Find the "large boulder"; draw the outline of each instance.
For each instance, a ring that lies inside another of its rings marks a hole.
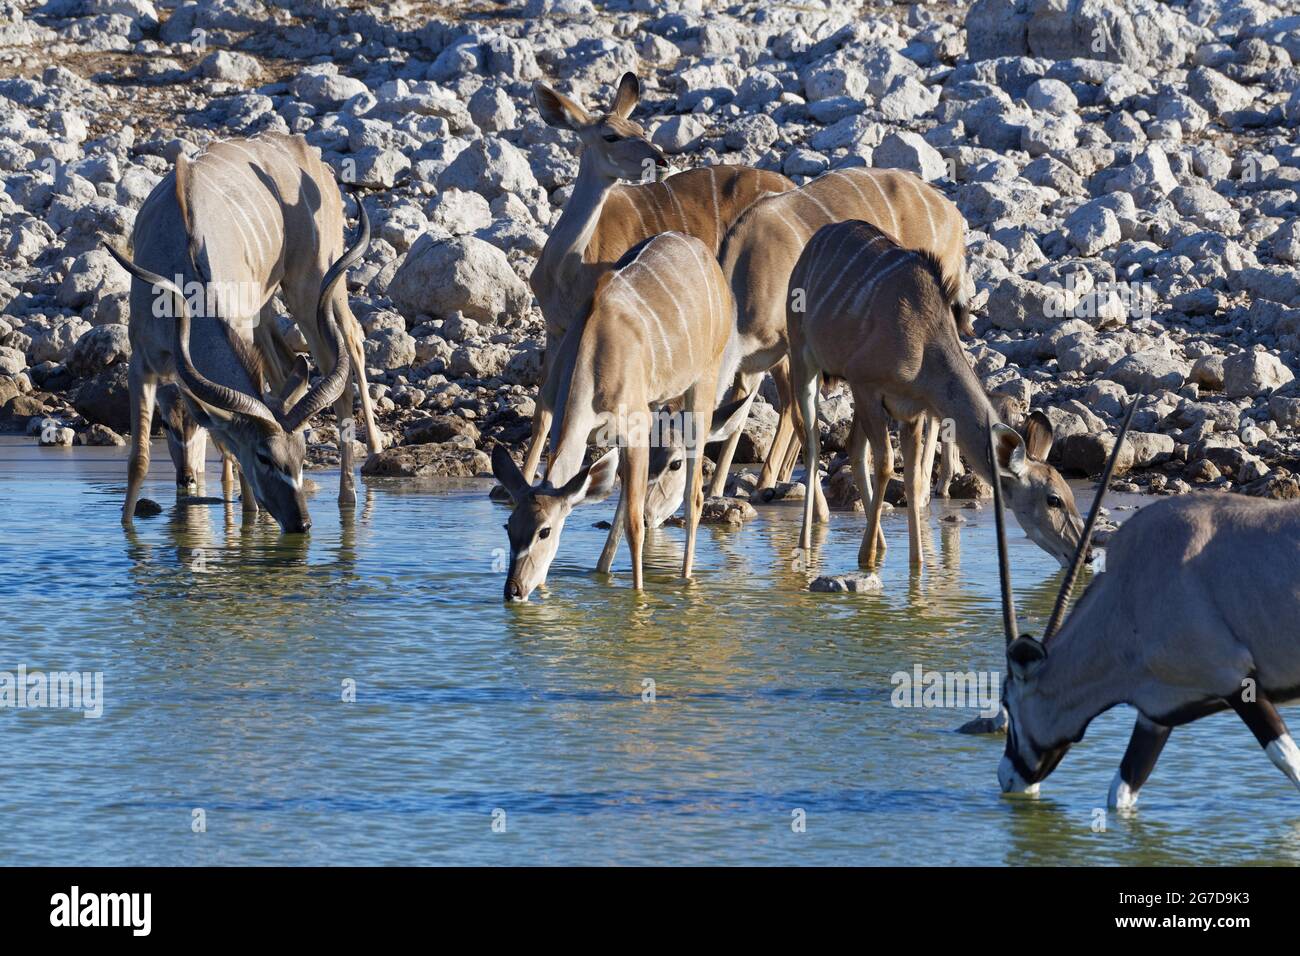
[[[370,456],[361,468],[362,474],[371,477],[424,478],[443,477],[470,477],[491,472],[491,463],[487,454],[476,449],[466,436],[446,442],[396,446]]]
[[[457,311],[476,321],[492,321],[521,312],[528,306],[531,296],[529,289],[513,270],[504,254],[494,246],[472,236],[438,238],[426,233],[417,240],[396,272],[388,288],[389,297],[405,316],[412,319],[419,315],[448,316]]]
[[[1223,382],[1224,394],[1229,398],[1243,398],[1268,393],[1294,380],[1295,374],[1278,357],[1264,351],[1248,351],[1228,357],[1223,364]]]
[[[89,377],[112,365],[130,360],[131,348],[127,326],[109,324],[92,328],[77,340],[66,363],[69,372],[80,378]]]
[[[119,362],[106,368],[77,387],[72,394],[72,402],[76,411],[90,422],[102,424],[120,433],[127,433],[131,425],[128,374],[128,363]]]

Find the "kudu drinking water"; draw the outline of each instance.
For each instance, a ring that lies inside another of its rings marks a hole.
[[[703,241],[671,231],[643,241],[597,283],[591,312],[577,339],[557,419],[555,451],[546,479],[532,488],[502,445],[493,450],[493,472],[516,503],[507,526],[511,553],[504,598],[523,601],[543,582],[555,555],[564,521],[577,503],[609,492],[619,466],[623,488],[619,509],[631,548],[633,587],[643,587],[642,555],[649,460],[659,418],[654,410],[680,397],[686,455],[687,538],[682,574],[689,579],[693,565],[695,536],[703,501],[700,455],[713,417],[724,350],[733,330],[734,305],[717,262]],[[589,440],[597,428],[616,446],[588,467],[582,467]]]
[[[579,172],[568,201],[545,246],[529,281],[546,319],[547,337],[542,386],[536,406],[531,439],[523,470],[525,480],[532,481],[549,437],[556,397],[569,370],[556,366],[565,334],[580,335],[591,306],[596,283],[630,249],[651,236],[671,230],[699,239],[715,257],[729,226],[759,196],[792,190],[794,183],[778,173],[741,166],[718,165],[685,171],[658,182],[638,182],[668,163],[661,151],[647,140],[645,130],[629,118],[640,97],[640,86],[633,73],[623,75],[609,113],[593,113],[542,83],[535,84],[535,99],[545,123],[575,133],[582,144]]]
[[[300,481],[305,442],[299,431],[312,414],[333,403],[340,422],[340,504],[355,502],[352,470],[350,377],[356,372],[369,441],[376,448],[378,439],[364,382],[359,328],[349,309],[342,281],[347,268],[361,256],[369,240],[369,224],[359,203],[362,230],[358,241],[344,253],[342,201],[331,174],[302,137],[267,133],[254,138],[214,143],[192,161],[178,155],[175,171],[163,180],[142,206],[133,230],[134,262],[109,249],[133,276],[130,329],[133,351],[130,366],[132,443],[123,524],[129,526],[149,462],[149,432],[157,386],[165,381],[178,383],[196,420],[217,435],[223,448],[235,456],[253,495],[287,531],[302,531],[309,526]],[[276,352],[254,344],[254,328],[270,321],[270,298],[280,288],[319,368],[331,370],[307,392],[307,368],[301,360],[291,370],[278,368]],[[267,377],[282,384],[278,396],[270,397],[264,391]]]
[[[997,774],[1003,792],[1034,793],[1097,716],[1121,703],[1137,709],[1138,718],[1109,794],[1110,807],[1133,807],[1173,728],[1226,709],[1235,710],[1273,763],[1300,788],[1300,751],[1275,706],[1300,697],[1300,643],[1294,625],[1300,618],[1300,504],[1220,493],[1171,498],[1148,505],[1121,526],[1106,546],[1106,570],[1094,579],[1067,620],[1065,612],[1137,400],[1133,402],[1110,456],[1085,528],[1041,640],[1018,635],[998,484],[994,484],[1007,668],[1004,701],[1008,716],[1007,740]]]
[[[846,220],[863,220],[880,229],[905,248],[929,252],[940,265],[944,277],[954,290],[951,319],[962,333],[970,334],[969,310],[962,290],[965,274],[965,220],[952,202],[912,173],[898,169],[854,167],[830,171],[798,189],[755,201],[740,217],[727,234],[719,257],[737,302],[738,322],[734,351],[740,374],[737,395],[753,396],[763,374],[771,369],[781,403],[781,416],[757,487],[768,488],[782,471],[792,433],[792,408],[785,360],[788,350],[786,312],[792,273],[807,243],[822,226]],[[721,494],[739,434],[734,434],[721,455],[710,494]],[[826,515],[819,485],[817,500],[820,515]],[[927,437],[932,459],[934,437]]]
[[[922,473],[924,431],[930,418],[949,422],[956,442],[977,474],[987,482],[993,476],[982,450],[985,423],[997,420],[994,409],[964,354],[953,318],[958,294],[954,278],[933,254],[904,249],[874,225],[856,220],[821,227],[805,248],[792,272],[787,312],[792,386],[803,431],[808,485],[800,547],[810,549],[820,447],[816,408],[820,382],[826,374],[847,381],[854,403],[850,458],[869,518],[858,560],[869,568],[884,554],[880,524],[885,488],[894,468],[887,419],[899,421],[908,513],[911,566],[923,565],[920,522],[925,482]],[[1026,438],[1004,424],[997,425],[997,468],[1009,482],[1012,507],[1028,536],[1066,566],[1077,545],[1082,525],[1070,488],[1045,459],[1051,444],[1051,423],[1040,413],[1030,418]],[[874,482],[868,476],[868,443],[874,466]]]

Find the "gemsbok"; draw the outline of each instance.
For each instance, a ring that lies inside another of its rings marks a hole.
[[[541,253],[529,280],[546,320],[547,345],[543,360],[543,384],[539,394],[522,475],[531,483],[550,436],[554,407],[569,369],[556,366],[566,332],[578,336],[591,309],[597,282],[633,247],[655,235],[672,230],[696,238],[716,257],[727,229],[746,208],[761,196],[793,189],[794,184],[781,174],[744,166],[720,165],[687,170],[657,182],[640,182],[668,164],[665,155],[648,141],[645,130],[629,118],[641,95],[636,75],[627,72],[621,79],[609,113],[593,113],[542,83],[534,84],[535,100],[545,123],[577,134],[583,150],[572,192]]]
[[[763,374],[771,370],[780,400],[780,418],[757,488],[770,487],[795,449],[790,444],[793,411],[785,359],[788,352],[786,306],[796,287],[790,277],[810,238],[823,226],[847,220],[863,220],[875,226],[904,248],[930,253],[940,265],[944,279],[956,291],[951,301],[953,323],[962,334],[971,334],[969,309],[963,289],[965,277],[965,221],[957,207],[937,190],[912,173],[900,169],[855,167],[832,170],[795,190],[758,200],[742,213],[725,238],[719,257],[737,303],[738,323],[735,349],[739,375],[735,396],[753,396]],[[722,453],[709,494],[721,495],[739,435],[734,433]],[[820,518],[827,514],[819,486],[816,500]]]
[[[886,485],[894,469],[887,419],[899,421],[912,568],[922,567],[921,512],[927,482],[922,470],[924,434],[932,418],[950,423],[954,439],[975,472],[987,482],[993,477],[982,450],[985,424],[998,416],[968,361],[956,332],[957,280],[932,253],[902,248],[879,228],[860,220],[821,227],[804,249],[791,275],[788,311],[791,380],[797,420],[803,428],[808,485],[800,547],[810,549],[820,444],[817,419],[819,385],[825,375],[845,380],[853,395],[854,409],[849,456],[869,520],[858,558],[863,567],[873,567],[885,549],[880,523]],[[1031,416],[1024,436],[999,422],[997,468],[1009,480],[1011,505],[1027,535],[1066,567],[1077,546],[1082,524],[1070,487],[1046,459],[1052,440],[1051,422],[1041,412]],[[868,477],[868,444],[875,476]]]
[[[301,137],[268,132],[252,138],[217,141],[191,161],[179,154],[173,173],[163,179],[142,205],[133,230],[134,262],[110,246],[109,250],[132,276],[130,333],[133,349],[129,372],[132,444],[122,523],[129,528],[149,461],[149,435],[158,384],[176,381],[188,402],[187,410],[237,459],[246,488],[245,508],[261,503],[286,531],[305,531],[310,525],[300,484],[305,445],[300,431],[309,416],[333,403],[340,425],[340,505],[354,504],[351,378],[355,373],[370,445],[378,449],[378,436],[365,383],[360,328],[351,312],[341,279],[369,244],[369,224],[360,202],[360,235],[354,246],[343,252],[343,208],[338,186],[316,150]],[[308,370],[302,358],[285,370],[277,350],[257,344],[269,340],[255,330],[272,322],[271,297],[280,288],[320,370],[331,370],[303,397]],[[276,398],[264,393],[267,380],[281,387]]]
[[[1300,614],[1300,505],[1229,494],[1202,494],[1158,500],[1127,520],[1107,543],[1105,570],[1094,578],[1067,620],[1065,616],[1119,449],[1137,403],[1135,398],[1108,461],[1082,537],[1041,638],[1018,635],[998,489],[994,485],[1007,668],[1003,699],[1008,715],[1006,747],[997,772],[1002,792],[1034,793],[1097,716],[1121,703],[1139,711],[1135,726],[1108,795],[1111,808],[1132,808],[1173,728],[1231,707],[1248,727],[1271,761],[1300,788],[1300,752],[1275,706],[1300,697],[1300,643],[1294,629]]]
[[[523,601],[544,581],[557,551],[563,523],[576,504],[605,495],[613,485],[617,466],[623,487],[618,512],[625,525],[631,551],[633,588],[643,588],[642,553],[651,444],[667,442],[658,434],[659,408],[679,398],[686,472],[687,538],[681,576],[692,575],[696,529],[704,500],[700,456],[713,420],[724,350],[733,329],[734,305],[716,260],[702,241],[671,230],[641,242],[598,282],[591,311],[581,329],[556,422],[555,451],[546,478],[533,488],[502,445],[492,455],[493,472],[516,504],[506,527],[511,547],[504,599]],[[590,466],[582,467],[589,440],[597,430],[613,447]]]

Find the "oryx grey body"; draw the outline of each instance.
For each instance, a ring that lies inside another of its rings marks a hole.
[[[1300,504],[1220,493],[1166,499],[1147,506],[1123,524],[1107,546],[1106,571],[1095,578],[1059,631],[1040,642],[1021,636],[1008,644],[1009,675],[1006,700],[1009,716],[1007,750],[998,773],[1004,791],[1034,790],[1099,714],[1119,704],[1130,704],[1140,715],[1127,753],[1110,791],[1111,806],[1132,806],[1172,727],[1224,709],[1234,709],[1248,725],[1272,761],[1300,787],[1300,754],[1274,706],[1300,697]]]
[[[619,460],[623,489],[618,513],[625,525],[632,554],[633,587],[643,586],[642,557],[651,436],[641,423],[651,422],[655,409],[681,397],[681,410],[694,424],[686,430],[687,539],[682,576],[691,577],[695,534],[704,499],[699,457],[714,413],[723,353],[733,327],[734,305],[715,258],[699,239],[668,231],[642,242],[598,282],[591,312],[578,335],[556,425],[555,450],[544,483],[532,489],[503,448],[493,455],[494,472],[517,504],[509,525],[511,563],[505,589],[506,599],[523,600],[545,579],[565,517],[595,487],[605,492],[612,483],[614,462]],[[590,436],[598,429],[619,446],[589,468],[582,467]]]
[[[800,300],[791,295],[787,313],[791,379],[804,438],[808,477],[802,547],[809,549],[818,478],[819,436],[816,421],[819,382],[824,374],[844,379],[852,390],[854,407],[850,457],[869,520],[858,560],[871,567],[884,552],[880,523],[885,485],[894,470],[887,418],[899,420],[913,568],[923,563],[919,521],[929,482],[923,472],[925,432],[931,419],[947,420],[974,471],[989,482],[991,471],[982,453],[986,425],[998,417],[962,350],[954,320],[955,281],[932,255],[903,248],[877,227],[859,220],[823,226],[806,245],[790,277],[790,288],[803,291]],[[1006,426],[999,431],[999,465],[1010,484],[1011,504],[1028,536],[1064,564],[1076,547],[1082,525],[1068,485],[1045,460],[1051,441],[1050,423],[1041,413],[1031,421],[1028,440]],[[871,458],[875,463],[874,482],[867,477]]]
[[[217,141],[192,160],[179,156],[176,166],[143,203],[133,230],[133,267],[177,284],[187,298],[195,291],[200,308],[191,310],[189,351],[199,375],[222,388],[260,400],[267,384],[296,388],[278,350],[266,347],[267,337],[255,331],[271,321],[270,298],[279,288],[320,369],[328,372],[338,361],[318,316],[318,298],[327,272],[343,253],[343,209],[338,187],[319,155],[302,137],[267,133],[252,138]],[[129,526],[149,460],[149,430],[157,385],[178,380],[175,303],[137,275],[131,290],[131,362],[132,450],[123,522]],[[378,440],[365,387],[359,327],[350,311],[343,283],[334,287],[328,307],[336,318],[351,368],[357,370],[368,437],[374,448]],[[342,504],[354,501],[351,441],[340,440]],[[257,484],[250,442],[235,440],[221,442],[238,458],[245,478]],[[334,404],[342,427],[351,420],[352,400],[346,386]],[[212,407],[190,406],[209,425],[214,423]]]

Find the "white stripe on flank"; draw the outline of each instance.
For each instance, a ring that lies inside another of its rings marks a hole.
[[[862,244],[843,266],[832,284],[826,288],[822,296],[827,302],[832,301],[832,295],[849,271],[851,267],[859,261],[863,255],[876,247],[878,243],[889,241],[882,235],[878,233],[868,242]],[[846,232],[852,231],[846,228]]]
[[[925,212],[929,227],[931,239],[930,249],[935,249],[937,242],[937,234],[934,219],[930,212],[928,198],[925,194],[930,190],[918,181],[909,178],[909,182],[918,191],[918,195],[922,206]]]
[[[681,221],[681,229],[685,232],[689,232],[690,225],[687,219],[685,211],[677,197],[672,189],[666,186],[669,198],[671,199],[676,208]]]
[[[811,277],[811,269],[806,282],[807,288],[818,288],[820,281],[837,260],[850,236],[856,231],[848,226],[837,230],[839,234],[839,243],[832,254],[826,247],[829,241],[823,238],[819,244],[815,236],[813,242],[817,244],[810,254],[815,255],[818,267],[816,278]]]
[[[674,233],[686,246],[699,269],[701,279],[705,285],[708,296],[709,321],[707,328],[711,333],[713,328],[712,318],[720,312],[720,306],[715,310],[714,300],[715,296],[714,282],[710,281],[711,277],[707,262],[701,259],[696,244],[690,241],[685,237]],[[693,330],[688,323],[686,327],[688,341],[692,338],[691,334]]]
[[[806,243],[808,237],[798,228],[794,225],[784,213],[778,203],[775,200],[772,207],[781,220],[792,232],[801,246]],[[775,198],[778,200],[783,198],[787,195],[795,195],[794,190]],[[806,228],[806,226],[800,218],[799,221],[800,226]]]
[[[900,236],[899,225],[892,203],[874,177],[870,177],[871,183],[885,204],[891,216],[892,230],[891,235],[897,242]],[[874,223],[879,227],[881,223]]]
[[[216,153],[210,153],[210,158],[215,162],[223,163],[236,172],[232,178],[221,176],[214,168],[212,177],[230,188],[217,190],[225,205],[239,214],[240,218],[249,225],[251,234],[257,241],[257,251],[264,261],[272,250],[263,248],[261,233],[265,231],[254,228],[252,219],[240,204],[239,192],[248,188],[246,183],[241,182],[240,167],[231,160]],[[272,242],[268,232],[266,236],[268,245]]]
[[[826,217],[826,224],[838,221],[838,217],[829,209],[811,192],[806,192],[806,197],[819,207]]]
[[[650,305],[641,295],[635,284],[626,274],[626,269],[618,275],[625,285],[626,289],[637,301],[640,305],[642,319],[646,329],[650,329],[649,319],[653,318],[660,335],[664,342],[667,357],[671,363],[671,348],[661,322],[654,309]],[[657,358],[653,347],[649,348],[652,366],[652,377],[657,381]]]
[[[672,301],[687,338],[689,340],[689,329],[685,312],[675,290],[664,281],[657,270],[652,264],[652,260],[647,259],[643,265]]]
[[[834,173],[839,175],[844,181],[848,182],[853,189],[857,194],[865,209],[870,210],[870,203],[866,195],[857,184],[856,177],[852,175],[850,170],[835,170]]]
[[[906,263],[911,259],[912,255],[905,250],[895,249],[900,254],[890,265],[874,272],[870,279],[853,299],[850,314],[859,316],[870,314],[870,308],[880,284],[883,280],[900,266]],[[864,293],[869,293],[859,307],[857,303]]]
[[[636,214],[640,223],[642,237],[652,235],[643,215],[641,211],[640,206],[635,197],[637,194],[625,193],[631,206]]]

